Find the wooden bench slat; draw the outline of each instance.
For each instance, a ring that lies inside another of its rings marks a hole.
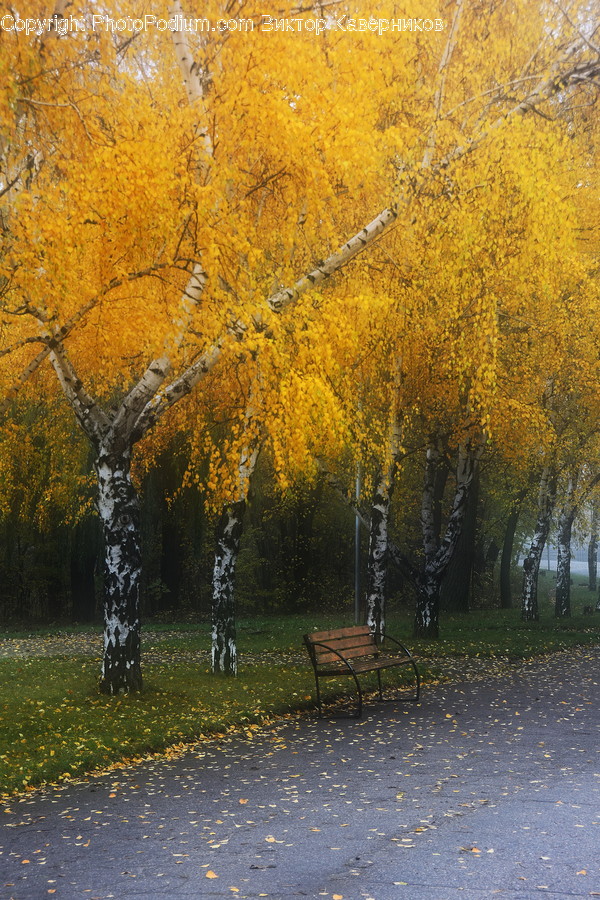
[[[318,641],[313,641],[313,643],[321,643],[330,646],[342,647],[361,646],[365,646],[374,645],[374,640],[372,634],[361,634],[349,635],[336,638],[335,637],[323,638]]]
[[[326,651],[317,649],[316,662],[319,667],[332,661],[340,660],[340,656],[350,660],[363,658],[367,655],[363,648],[357,648],[346,650],[339,654]]]
[[[322,641],[327,642],[330,638],[336,640],[344,637],[358,635],[364,635],[371,636],[371,632],[368,625],[362,626],[349,626],[338,629],[323,631],[318,631],[312,632],[307,636],[314,641]]]
[[[319,646],[314,648],[316,658],[318,659],[324,656],[328,656],[332,655],[348,657],[349,656],[356,656],[375,655],[377,649],[370,646],[355,646],[344,648],[339,648],[334,646],[320,647]]]
[[[339,652],[343,652],[350,651],[355,648],[364,652],[375,652],[377,647],[372,637],[362,636],[359,638],[344,638],[338,641],[331,639],[316,644],[314,648],[316,653],[324,651],[328,648],[333,649]]]

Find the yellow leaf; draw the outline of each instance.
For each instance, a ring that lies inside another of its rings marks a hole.
[[[210,870],[206,872],[205,877],[207,878],[214,879],[219,877],[214,871]]]

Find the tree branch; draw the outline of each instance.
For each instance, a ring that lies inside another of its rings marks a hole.
[[[477,148],[494,132],[514,118],[522,117],[569,86],[592,82],[600,73],[600,59],[578,63],[565,72],[561,73],[557,71],[549,77],[540,81],[535,89],[515,106],[492,122],[489,128],[460,147],[456,148],[448,154],[436,166],[436,170],[442,170]],[[578,42],[567,49],[566,57],[573,56],[577,50],[581,49],[581,44]],[[560,69],[560,64],[556,64],[555,70]]]
[[[434,97],[434,118],[431,128],[429,137],[422,161],[421,169],[429,169],[435,148],[437,124],[441,116],[448,67],[455,47],[459,24],[462,11],[463,0],[458,0],[456,5],[447,43],[438,68],[438,85]]]
[[[49,348],[50,358],[63,391],[75,414],[82,428],[92,443],[97,446],[109,429],[110,421],[108,417],[98,406],[85,390],[66,354],[63,344],[49,336]]]

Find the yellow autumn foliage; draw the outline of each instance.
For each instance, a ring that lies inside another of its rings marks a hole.
[[[559,372],[574,358],[578,381],[591,394],[597,383],[593,313],[598,291],[590,275],[598,238],[581,243],[583,220],[597,229],[597,124],[584,112],[570,109],[570,71],[594,60],[594,49],[579,36],[590,29],[590,4],[572,2],[567,17],[558,4],[511,0],[501,4],[415,0],[410,21],[442,23],[440,27],[368,28],[373,12],[362,2],[323,13],[284,1],[275,18],[293,27],[267,27],[263,6],[250,0],[239,12],[253,26],[191,30],[186,36],[204,87],[201,99],[189,103],[169,28],[117,29],[91,25],[96,5],[83,6],[76,16],[86,27],[36,35],[0,30],[0,219],[5,233],[0,263],[1,322],[0,395],[8,396],[50,335],[62,339],[74,370],[87,391],[110,411],[144,373],[150,361],[167,352],[174,378],[215,345],[221,365],[202,381],[199,398],[184,401],[164,419],[169,429],[186,426],[193,430],[190,481],[208,466],[205,486],[216,504],[239,492],[239,462],[248,446],[268,440],[283,488],[297,472],[314,473],[321,459],[385,464],[391,420],[400,415],[406,432],[443,420],[450,432],[480,427],[511,448],[519,427],[543,435],[546,416],[539,403],[549,366]],[[265,299],[313,269],[387,206],[395,206],[398,221],[376,243],[281,317],[269,311]],[[217,0],[194,2],[184,7],[184,15],[214,23],[232,20],[230,8]],[[108,0],[101,13],[109,19],[144,17],[143,4]],[[194,267],[202,267],[207,283],[194,304],[184,296]],[[377,21],[409,21],[393,0],[385,0],[377,10]],[[36,377],[50,394],[57,389],[47,363]],[[175,8],[158,2],[152,14],[167,21]],[[33,0],[27,15],[44,18],[44,5]],[[583,108],[592,94],[585,77],[580,90]],[[306,22],[326,22],[319,35]]]

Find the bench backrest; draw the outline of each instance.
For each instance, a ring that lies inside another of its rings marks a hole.
[[[319,644],[324,643],[347,659],[367,656],[378,652],[378,647],[368,625],[357,625],[326,631],[314,632],[304,635],[304,640],[316,664],[319,665],[339,661],[339,656]]]

